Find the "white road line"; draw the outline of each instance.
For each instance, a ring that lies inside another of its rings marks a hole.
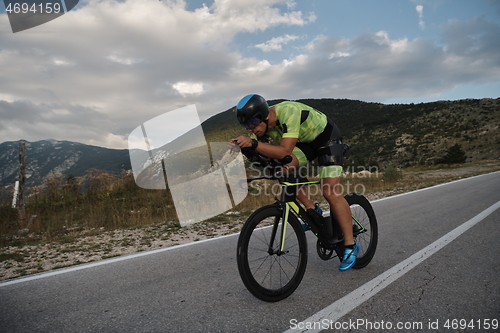
[[[43,278],[66,273],[99,266],[117,262],[167,251],[177,249],[181,247],[189,246],[224,238],[238,235],[239,233],[233,234],[204,240],[170,247],[147,251],[137,253],[99,261],[56,270],[44,273],[37,274],[4,282],[0,282],[0,288],[6,286]],[[371,201],[372,203],[385,200],[390,199],[409,194],[431,189],[442,186],[478,177],[486,176],[491,174],[500,173],[500,171],[490,173],[476,176],[475,176],[433,186],[384,198]],[[325,214],[329,214],[329,212],[325,212]]]
[[[402,193],[395,195],[382,198],[370,201],[372,203],[386,200],[415,193],[423,191],[440,187],[455,183],[456,183],[469,180],[480,177],[487,176],[487,175],[500,174],[500,171],[490,172],[492,173],[483,174],[466,178],[463,178],[449,182],[440,184],[408,192]]]
[[[500,207],[500,200],[496,203],[474,217],[451,231],[423,249],[378,276],[357,289],[308,318],[300,322],[292,323],[291,328],[284,333],[299,332],[319,332],[325,328],[324,323],[333,323],[372,297],[408,272],[415,267],[461,235],[469,229],[487,217]]]
[[[227,235],[217,237],[179,245],[136,253],[98,261],[79,265],[67,268],[59,269],[22,278],[12,280],[0,283],[0,288],[6,286],[25,282],[52,276],[71,272],[90,268],[131,259],[177,249],[184,247],[198,244],[225,238],[238,235],[238,233]]]

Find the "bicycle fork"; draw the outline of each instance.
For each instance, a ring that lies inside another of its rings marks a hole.
[[[269,255],[281,255],[289,251],[284,251],[286,235],[288,223],[288,219],[290,214],[290,207],[287,203],[282,208],[283,213],[281,217],[276,215],[269,243],[268,252]],[[278,233],[280,219],[282,220],[280,234],[280,238],[279,247],[275,250],[273,246],[276,240],[276,236]]]

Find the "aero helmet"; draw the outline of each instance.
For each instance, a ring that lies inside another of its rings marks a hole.
[[[265,99],[261,96],[256,94],[251,94],[242,98],[237,105],[236,110],[236,115],[239,122],[244,128],[248,129],[250,125],[256,125],[263,121],[268,116],[269,112],[269,106]]]

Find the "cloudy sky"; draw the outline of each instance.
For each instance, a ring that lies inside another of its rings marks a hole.
[[[127,148],[127,136],[140,124],[156,116],[195,103],[202,120],[232,107],[246,94],[259,93],[268,99],[343,98],[386,103],[413,103],[470,98],[500,98],[500,0],[283,0],[198,0],[192,1],[170,0],[81,0],[75,8],[56,20],[22,32],[12,33],[4,5],[0,3],[0,142],[24,139],[31,141],[46,139],[67,140],[113,148]]]

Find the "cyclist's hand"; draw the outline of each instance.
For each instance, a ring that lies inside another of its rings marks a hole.
[[[237,137],[239,138],[233,139],[232,138],[231,143],[237,144],[240,148],[251,147],[252,147],[252,139],[248,137],[242,136]]]
[[[241,148],[236,144],[232,142],[231,142],[229,143],[228,144],[228,149],[232,152],[240,152],[241,150]]]

